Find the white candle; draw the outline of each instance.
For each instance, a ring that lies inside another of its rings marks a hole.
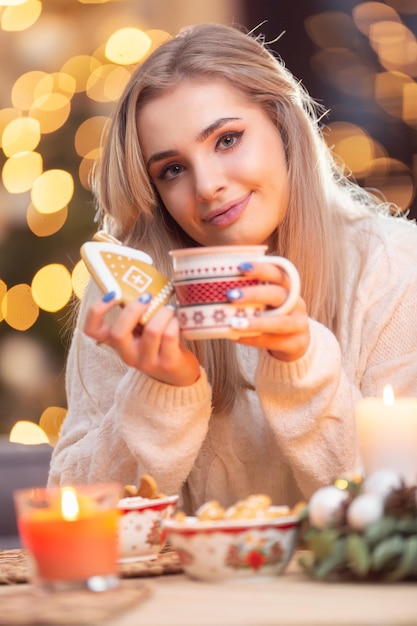
[[[383,468],[389,468],[395,470],[401,474],[407,484],[415,484],[417,480],[417,398],[394,398],[392,387],[386,386],[382,399],[370,397],[359,400],[355,409],[359,446],[366,475]]]

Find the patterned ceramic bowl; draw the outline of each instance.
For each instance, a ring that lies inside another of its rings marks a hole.
[[[168,539],[178,554],[182,566],[186,574],[193,578],[208,581],[214,581],[259,576],[274,576],[282,573],[293,555],[297,541],[300,524],[299,518],[294,515],[273,518],[221,520],[211,521],[198,521],[196,517],[187,517],[180,522],[174,519],[164,520],[163,525],[167,532]]]
[[[130,497],[119,500],[118,507],[121,512],[119,520],[119,562],[131,562],[141,560],[155,559],[166,542],[166,532],[161,523],[172,516],[178,500],[178,495],[160,498],[150,499],[139,497]]]

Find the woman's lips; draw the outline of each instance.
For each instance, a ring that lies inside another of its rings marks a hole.
[[[239,200],[229,204],[208,214],[203,220],[207,222],[211,225],[223,227],[231,224],[237,220],[247,207],[251,194],[251,192]]]

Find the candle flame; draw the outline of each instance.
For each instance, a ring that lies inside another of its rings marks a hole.
[[[78,518],[80,508],[79,505],[75,489],[68,487],[63,487],[62,491],[61,508],[62,515],[63,519],[68,521],[72,521]]]
[[[387,384],[384,388],[383,393],[383,404],[386,405],[393,405],[395,400],[394,392],[392,386]]]

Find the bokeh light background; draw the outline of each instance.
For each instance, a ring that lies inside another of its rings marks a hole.
[[[50,434],[52,446],[66,411],[64,385],[65,361],[74,315],[74,304],[81,298],[88,276],[79,254],[80,245],[92,236],[96,228],[88,175],[100,149],[102,129],[133,69],[157,46],[184,25],[202,21],[237,22],[251,29],[267,19],[260,32],[271,33],[271,40],[286,31],[272,46],[286,61],[286,49],[290,50],[288,66],[306,85],[312,94],[330,108],[325,131],[326,139],[360,185],[380,189],[387,200],[397,203],[403,211],[415,215],[417,108],[417,43],[416,39],[417,1],[357,2],[352,0],[300,1],[290,16],[274,0],[175,0],[0,0],[0,407],[0,433],[8,434],[15,424],[14,438],[25,439],[24,422],[39,424]],[[298,73],[298,57],[308,68],[308,77]],[[294,42],[291,28],[302,33],[303,41]],[[36,429],[36,442],[44,441],[42,431]]]

